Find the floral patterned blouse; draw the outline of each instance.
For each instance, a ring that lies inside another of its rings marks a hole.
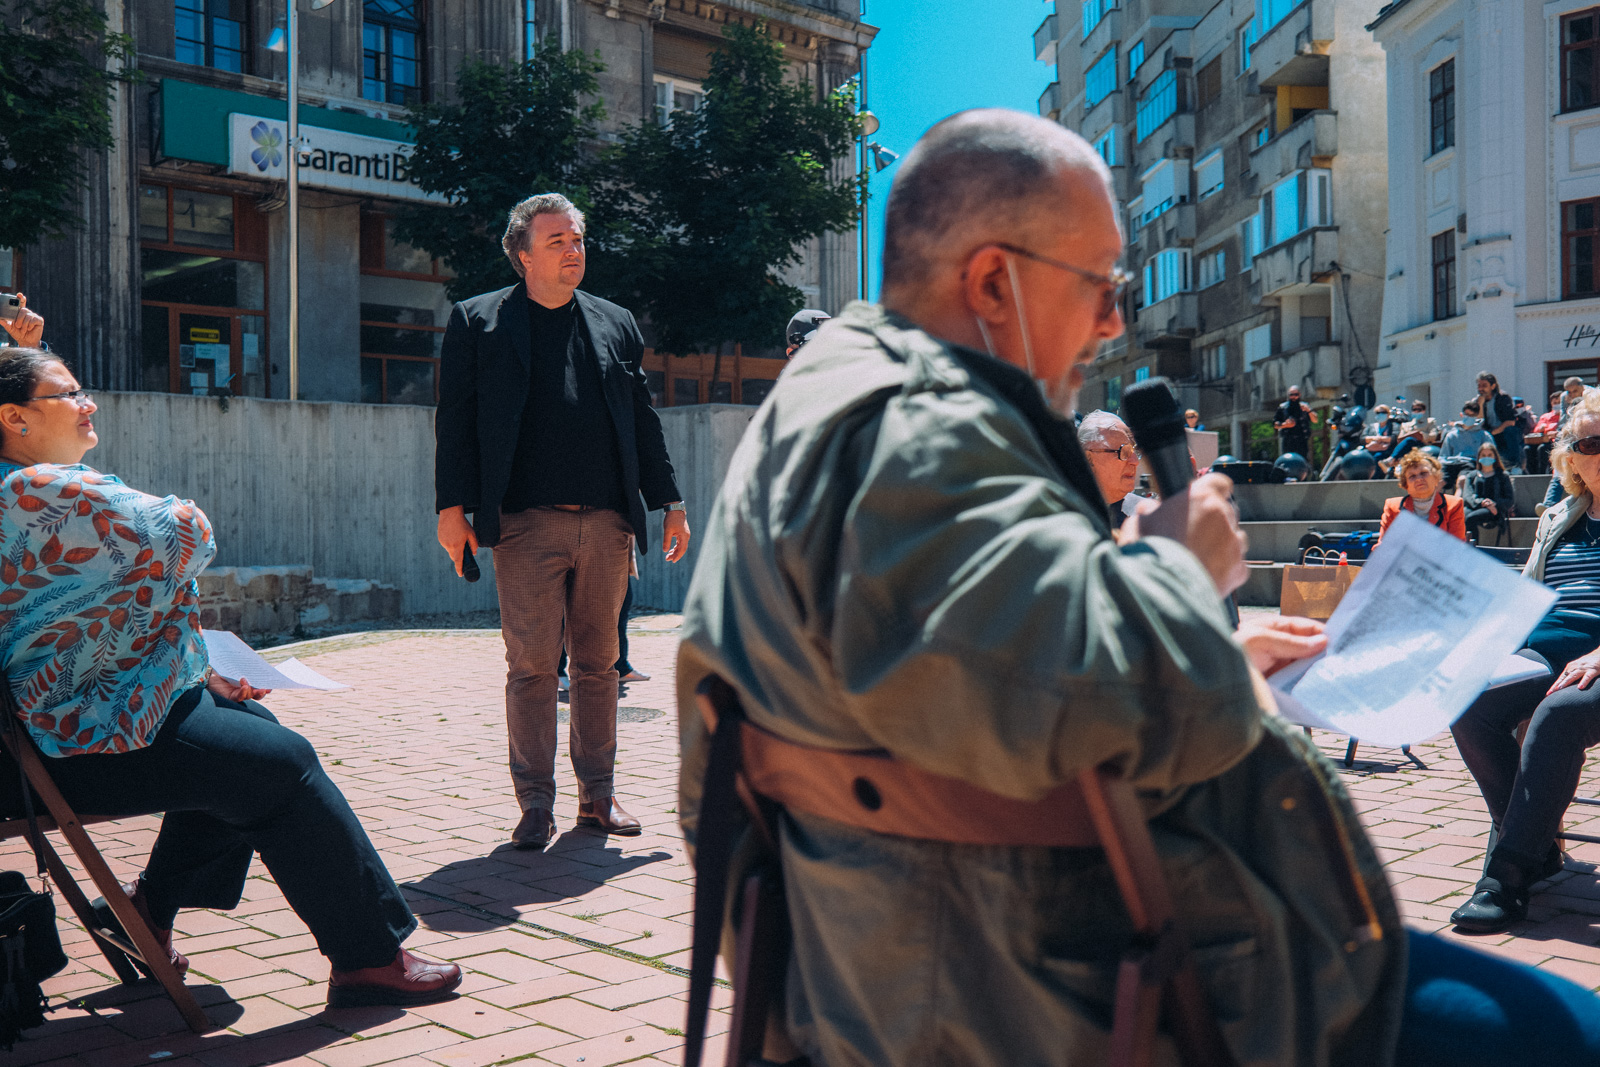
[[[41,750],[49,756],[126,752],[149,745],[177,695],[202,682],[208,662],[198,623],[196,578],[217,552],[208,519],[192,501],[146,495],[82,464],[21,467],[0,461],[0,663],[17,699],[25,725]]]

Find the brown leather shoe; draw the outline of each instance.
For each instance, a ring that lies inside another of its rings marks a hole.
[[[180,977],[185,977],[191,961],[171,947],[172,929],[160,929],[154,924],[143,890],[142,875],[136,882],[123,884],[121,888],[134,904],[136,909],[151,930],[158,944],[164,949]],[[90,903],[100,925],[110,932],[114,940],[126,943],[125,951],[133,948],[133,941],[127,934],[104,898],[98,898]],[[153,976],[149,968],[130,951],[129,954],[137,968],[147,976]]]
[[[327,1001],[328,1008],[343,1008],[369,1006],[417,1006],[447,999],[462,982],[462,970],[457,964],[428,962],[402,948],[392,963],[386,966],[331,973]]]
[[[642,829],[639,820],[622,809],[614,797],[608,797],[594,802],[580,803],[577,826],[597,826],[606,833],[621,836],[635,836],[640,834]]]
[[[547,846],[555,831],[554,819],[550,810],[542,808],[533,808],[524,812],[519,823],[512,833],[511,840],[514,847],[520,850],[540,850]]]

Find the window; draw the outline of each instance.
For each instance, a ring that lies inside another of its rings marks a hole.
[[[1115,126],[1093,142],[1094,149],[1101,157],[1109,168],[1120,164],[1117,151],[1117,128]]]
[[[1201,159],[1195,166],[1197,198],[1203,200],[1224,188],[1223,154],[1219,149]]]
[[[175,46],[174,55],[178,62],[240,73],[245,72],[245,0],[175,0],[174,11]]]
[[[1432,237],[1433,320],[1439,320],[1453,317],[1456,313],[1456,259],[1455,232],[1453,228]]]
[[[1226,279],[1225,250],[1220,248],[1201,255],[1198,260],[1197,273],[1197,289],[1205,289]]]
[[[1253,24],[1247,24],[1239,33],[1240,61],[1239,71],[1241,75],[1249,71],[1251,64],[1251,58],[1252,48],[1256,38]]]
[[[140,389],[211,395],[267,396],[268,384],[266,301],[266,223],[250,197],[163,185],[141,185],[138,196],[138,221],[141,244],[142,353]]]
[[[1254,146],[1258,148],[1263,147],[1270,141],[1272,135],[1270,124],[1264,124],[1254,131]]]
[[[700,84],[656,75],[654,86],[655,92],[655,117],[659,125],[670,126],[672,114],[680,112],[691,113],[698,111],[705,97]]]
[[[1145,60],[1145,42],[1141,40],[1131,45],[1128,52],[1128,82],[1136,82],[1138,70]]]
[[[1205,108],[1220,96],[1221,88],[1221,57],[1219,56],[1204,66],[1196,76],[1196,110]]]
[[[1227,377],[1227,349],[1225,344],[1219,343],[1203,347],[1201,351],[1201,374],[1202,380],[1213,381]]]
[[[1094,107],[1116,88],[1116,67],[1117,51],[1114,46],[1108,51],[1087,70],[1085,77],[1085,109]]]
[[[1148,224],[1177,205],[1188,201],[1189,169],[1187,161],[1175,159],[1164,159],[1146,171],[1141,177],[1141,195],[1139,199],[1143,209],[1136,225],[1141,227]]]
[[[1272,187],[1261,200],[1266,244],[1272,246],[1288,240],[1311,227],[1331,225],[1330,171],[1317,169],[1297,172]]]
[[[1272,354],[1271,337],[1271,323],[1266,323],[1244,332],[1242,336],[1245,370],[1249,369],[1256,363],[1267,358]]]
[[[1289,14],[1301,5],[1306,0],[1258,0],[1256,13],[1255,34],[1254,39],[1259,40]]]
[[[362,98],[391,104],[408,105],[418,102],[421,96],[421,44],[422,30],[417,0],[364,0]]]
[[[1150,306],[1190,289],[1190,252],[1186,249],[1168,249],[1151,258],[1144,268],[1144,282],[1145,306]]]
[[[1572,111],[1592,107],[1600,103],[1600,8],[1594,8],[1584,12],[1564,17],[1561,24],[1561,55],[1562,111]]]
[[[1436,67],[1430,74],[1430,154],[1437,153],[1455,144],[1454,118],[1455,114],[1454,58]]]
[[[1135,383],[1142,382],[1148,380],[1150,376],[1150,368],[1147,366],[1142,366],[1135,369],[1134,378]]]
[[[1082,35],[1086,40],[1105,15],[1116,6],[1115,0],[1082,0]]]
[[[437,402],[438,363],[444,328],[435,324],[434,310],[429,309],[361,302],[360,306],[361,400],[365,403],[386,403],[432,405]]]
[[[20,272],[17,261],[19,257],[11,248],[0,247],[0,290],[9,291],[15,291],[20,288]]]
[[[1115,413],[1119,411],[1122,393],[1122,380],[1120,375],[1107,379],[1105,386],[1105,409],[1109,412]]]
[[[533,59],[538,43],[538,38],[536,24],[536,0],[523,0],[523,17],[524,61]]]
[[[434,259],[426,252],[399,240],[394,234],[395,219],[375,212],[363,212],[360,221],[360,260],[362,274],[395,275],[423,280],[447,281],[455,276],[440,260]]]
[[[1600,243],[1600,198],[1562,203],[1562,257],[1563,299],[1600,295],[1600,282],[1596,269],[1597,247]]]
[[[1263,214],[1259,211],[1240,224],[1241,254],[1240,272],[1249,270],[1255,257],[1265,248],[1264,236]]]
[[[1136,123],[1136,139],[1141,143],[1170,118],[1177,111],[1177,83],[1175,71],[1168,69],[1153,81],[1144,94],[1137,108]]]

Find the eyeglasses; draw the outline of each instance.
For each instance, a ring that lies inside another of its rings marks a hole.
[[[1133,444],[1126,444],[1114,449],[1098,448],[1085,450],[1089,452],[1113,455],[1123,463],[1136,461],[1142,458],[1142,454]],[[1590,440],[1600,441],[1600,438]]]
[[[86,406],[92,402],[92,394],[80,388],[72,391],[33,397],[29,397],[29,402],[38,400],[59,399],[66,399],[70,400],[79,406]]]
[[[1600,437],[1592,436],[1573,441],[1571,446],[1573,450],[1587,456],[1600,455]]]
[[[995,242],[995,246],[1017,255],[1071,272],[1098,284],[1102,289],[1098,321],[1103,322],[1115,314],[1119,300],[1134,276],[1120,268],[1114,268],[1110,275],[1099,274],[1004,242]]]

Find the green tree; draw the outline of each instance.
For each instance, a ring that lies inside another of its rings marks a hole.
[[[627,130],[603,156],[592,181],[593,212],[590,221],[590,287],[649,318],[659,349],[679,354],[720,348],[726,341],[780,345],[784,322],[803,303],[802,293],[779,278],[782,271],[799,260],[803,243],[826,232],[847,230],[857,217],[857,184],[853,173],[840,174],[856,132],[854,101],[848,88],[819,100],[814,87],[788,79],[780,45],[759,26],[726,26],[725,45],[714,54],[699,110],[674,113],[667,125],[648,120]]]
[[[396,237],[443,259],[456,276],[447,289],[454,300],[513,284],[517,278],[498,245],[510,208],[525,197],[542,192],[562,192],[583,207],[586,203],[583,154],[605,112],[594,98],[598,90],[596,75],[604,69],[596,57],[577,51],[563,53],[553,39],[526,62],[505,66],[473,62],[459,73],[455,102],[421,104],[408,113],[418,139],[409,164],[423,190],[446,195],[451,206],[410,207],[396,222]]]
[[[112,146],[110,95],[115,83],[134,81],[137,73],[128,68],[132,41],[125,35],[108,32],[104,15],[87,0],[0,0],[0,247],[27,247],[48,236],[60,235],[80,222],[74,202],[87,181],[86,153]]]

